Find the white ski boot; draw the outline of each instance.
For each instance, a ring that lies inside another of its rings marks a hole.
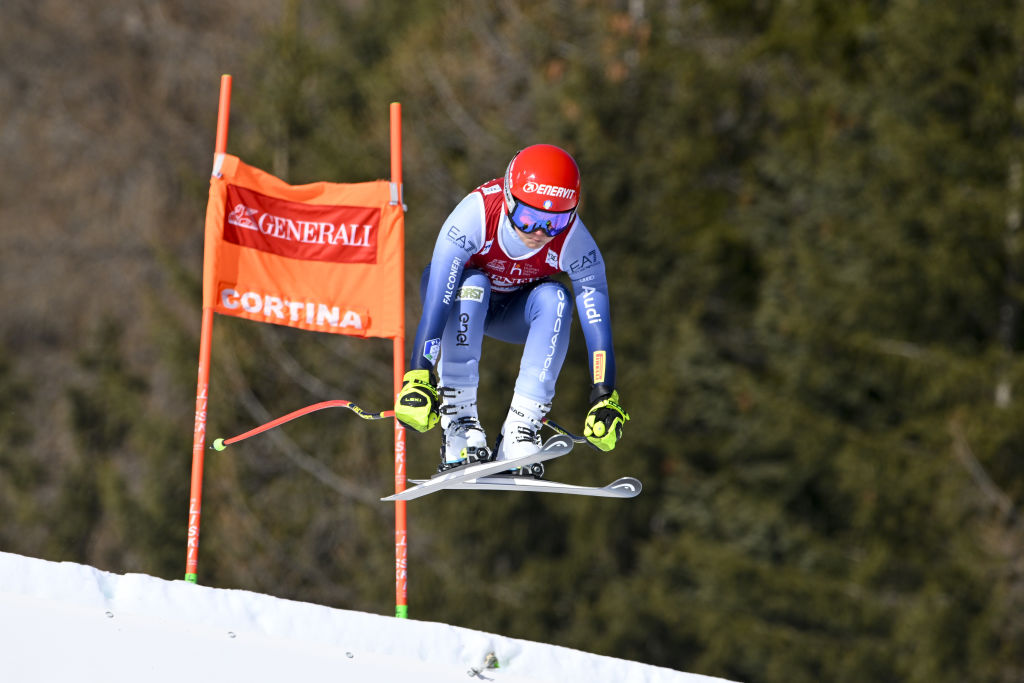
[[[441,461],[438,470],[440,472],[472,462],[485,462],[494,458],[487,444],[487,438],[477,412],[477,393],[476,388],[439,387],[441,405],[439,409],[442,432]]]
[[[543,446],[540,434],[543,420],[552,404],[542,404],[515,393],[502,429],[502,433],[497,450],[497,460],[506,460],[513,459],[534,453]],[[543,475],[543,465],[539,463],[529,466],[529,471],[521,471],[525,468],[514,468],[510,473],[530,475],[538,478]]]

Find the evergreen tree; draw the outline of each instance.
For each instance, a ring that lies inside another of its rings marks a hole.
[[[550,477],[598,484],[628,472],[645,481],[644,494],[629,502],[506,493],[447,492],[409,504],[411,615],[708,674],[749,681],[1017,680],[1024,668],[1018,645],[1024,632],[1021,423],[1019,226],[1022,200],[1022,16],[1017,3],[775,2],[470,2],[342,3],[292,0],[267,31],[253,33],[249,79],[237,79],[231,151],[291,183],[387,177],[387,104],[403,102],[409,329],[419,318],[419,277],[445,215],[475,185],[499,175],[517,149],[534,142],[558,143],[575,155],[584,173],[581,215],[603,249],[610,277],[620,393],[633,418],[617,451],[597,454],[582,446],[549,468]],[[17,350],[0,357],[0,511],[4,549],[177,577],[182,559],[197,338],[198,256],[180,229],[155,251],[162,268],[143,333],[112,317],[87,330],[48,435],[30,428],[18,408],[38,398]],[[377,501],[392,485],[391,430],[344,414],[318,413],[206,459],[201,582],[386,614],[392,608],[392,508]],[[217,318],[211,389],[209,437],[227,436],[311,402],[344,396],[382,410],[391,403],[391,345]],[[518,349],[487,340],[481,383],[481,414],[492,435],[500,425],[518,368]],[[579,432],[589,379],[578,322],[551,416]],[[409,475],[433,471],[438,437],[409,433]],[[198,219],[206,196],[203,170],[177,174],[179,199]],[[73,444],[66,453],[38,453],[50,441]]]

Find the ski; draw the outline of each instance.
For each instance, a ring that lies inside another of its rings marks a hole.
[[[631,498],[640,494],[643,485],[638,479],[631,477],[622,477],[605,486],[585,486],[570,484],[525,476],[504,476],[499,474],[482,477],[474,480],[464,480],[445,488],[463,490],[502,490],[540,492],[588,496],[618,498]],[[420,483],[417,479],[412,483]]]
[[[558,434],[548,439],[538,451],[529,455],[512,459],[469,464],[436,475],[430,479],[380,500],[384,501],[410,500],[452,487],[461,482],[544,461],[563,456],[572,450],[574,442],[569,436]]]

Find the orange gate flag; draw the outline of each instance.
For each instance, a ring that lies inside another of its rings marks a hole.
[[[315,331],[349,335],[394,338],[403,334],[403,276],[404,214],[388,180],[345,184],[322,182],[292,186],[274,176],[242,162],[237,156],[217,154],[210,190],[205,229],[203,305],[217,313]]]

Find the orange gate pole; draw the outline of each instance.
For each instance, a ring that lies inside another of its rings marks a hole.
[[[408,584],[408,546],[406,501],[395,501],[396,618],[408,618],[407,592]],[[402,175],[401,122],[401,104],[393,101],[390,106],[390,134],[392,203],[396,203],[404,212]],[[400,391],[405,368],[404,335],[404,239],[397,274],[400,285],[400,308],[402,315],[399,333],[393,338],[393,366],[395,399]],[[406,438],[404,426],[395,417],[394,426],[395,464],[395,493],[403,491],[406,486]]]
[[[210,361],[212,348],[212,332],[214,312],[211,307],[203,306],[202,317],[194,429],[193,438],[191,480],[188,523],[185,581],[197,583],[199,538],[205,442],[207,418]],[[215,150],[215,156],[226,153],[231,90],[231,75],[224,74],[221,78]]]

